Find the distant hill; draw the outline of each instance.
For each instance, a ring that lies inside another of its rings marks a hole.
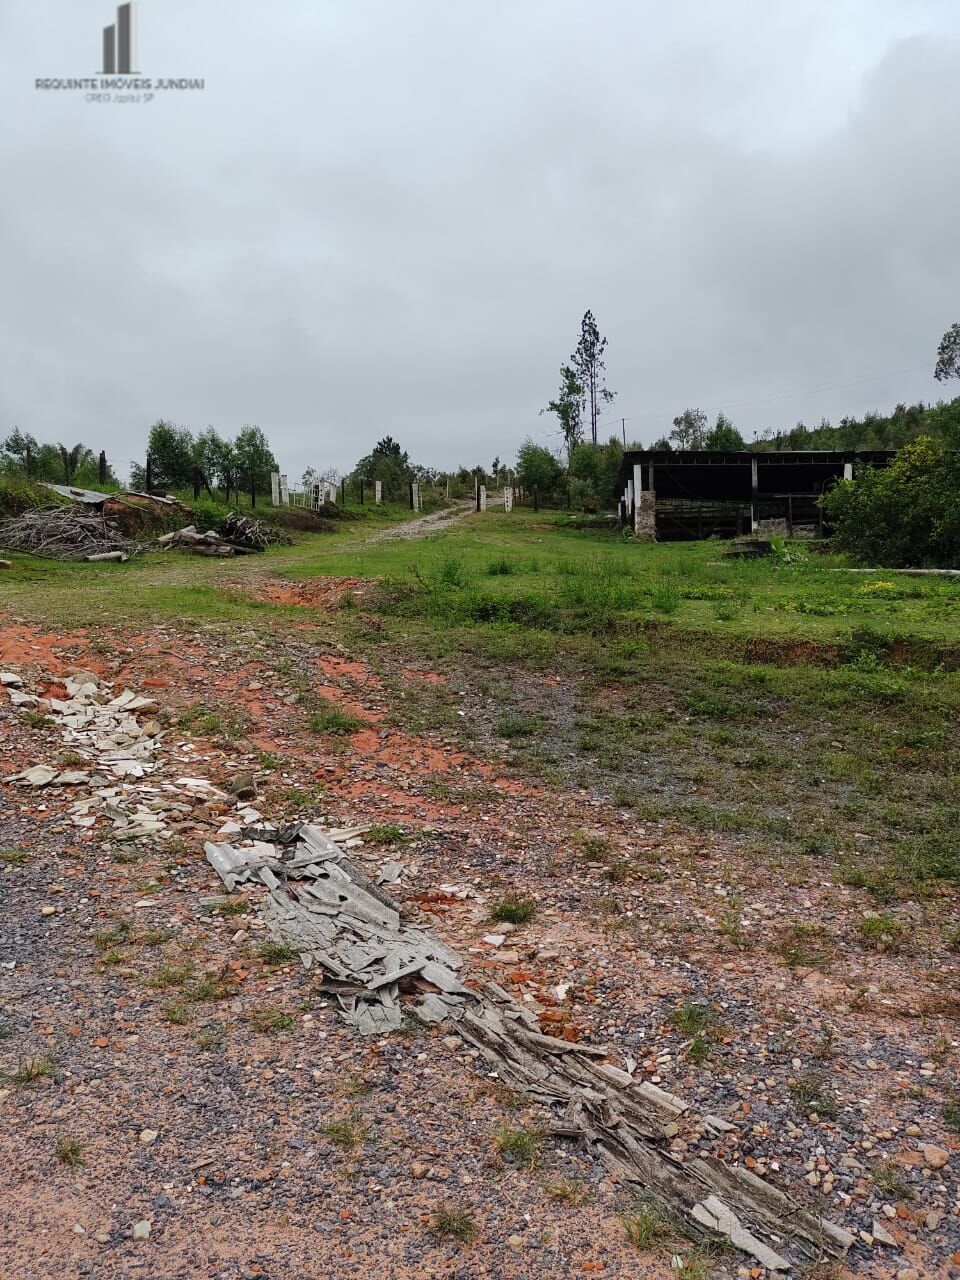
[[[801,422],[787,432],[766,433],[748,446],[753,451],[773,451],[819,449],[837,450],[850,449],[898,448],[921,436],[931,436],[960,449],[960,396],[951,401],[929,406],[920,403],[908,406],[899,403],[888,417],[872,413],[861,419],[844,417],[835,427],[825,420],[817,427],[808,427]]]

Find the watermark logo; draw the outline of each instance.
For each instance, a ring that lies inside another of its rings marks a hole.
[[[204,79],[191,77],[144,77],[137,68],[137,46],[138,24],[135,0],[117,6],[115,21],[102,29],[102,68],[99,76],[56,78],[37,78],[34,85],[37,90],[83,92],[85,101],[93,103],[148,103],[171,93],[201,91],[206,88]]]
[[[103,29],[103,62],[102,71],[104,75],[113,75],[117,73],[121,75],[138,74],[134,65],[136,53],[135,9],[132,2],[118,5],[116,21]]]

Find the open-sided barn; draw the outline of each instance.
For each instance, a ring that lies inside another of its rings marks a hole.
[[[787,534],[814,533],[822,528],[819,497],[839,479],[852,477],[855,465],[885,466],[895,454],[893,450],[847,451],[794,451],[770,452],[683,450],[629,450],[624,453],[618,487],[622,495],[619,510],[621,525],[632,528],[638,539],[685,540],[766,532]]]

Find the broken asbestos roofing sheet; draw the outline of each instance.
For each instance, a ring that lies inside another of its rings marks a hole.
[[[403,920],[400,906],[380,886],[398,881],[402,868],[386,863],[376,884],[358,867],[333,836],[351,844],[361,828],[333,833],[305,823],[276,832],[254,828],[243,843],[206,843],[206,857],[230,891],[243,882],[259,882],[266,892],[260,909],[273,939],[296,947],[305,966],[323,969],[323,987],[335,995],[344,1018],[366,1036],[396,1031],[406,1013],[428,1023],[449,1023],[480,1055],[500,1081],[547,1106],[554,1118],[553,1134],[580,1141],[622,1182],[678,1220],[692,1237],[719,1236],[772,1271],[788,1272],[795,1262],[842,1257],[854,1241],[850,1233],[805,1209],[749,1171],[696,1153],[697,1138],[732,1127],[720,1117],[699,1115],[681,1099],[608,1063],[606,1050],[543,1035],[533,1014],[493,982],[469,989],[457,976],[463,960],[430,933]],[[671,1139],[680,1133],[688,1140],[689,1154],[681,1157],[671,1147]]]
[[[415,990],[422,998],[410,1010],[426,1022],[459,1016],[464,999],[475,999],[455,976],[462,962],[448,947],[421,930],[401,923],[400,908],[356,866],[343,850],[318,827],[304,824],[288,835],[283,845],[254,840],[242,847],[211,843],[205,846],[206,857],[231,892],[240,883],[258,879],[269,892],[262,911],[272,937],[297,948],[306,966],[317,964],[325,970],[327,987],[335,994],[345,1019],[365,1034],[378,1034],[401,1027],[400,990]],[[399,869],[388,864],[383,878],[396,878]]]

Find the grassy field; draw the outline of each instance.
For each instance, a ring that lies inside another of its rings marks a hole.
[[[608,530],[578,528],[565,514],[519,512],[475,516],[425,541],[362,542],[372,529],[369,521],[241,563],[149,558],[128,565],[70,566],[21,560],[0,579],[0,605],[17,616],[68,625],[178,618],[187,624],[284,627],[297,611],[252,600],[244,588],[247,574],[269,572],[301,580],[324,575],[376,578],[377,584],[361,607],[338,611],[328,623],[348,646],[389,668],[391,656],[423,657],[457,677],[405,714],[412,724],[473,735],[554,784],[587,788],[623,807],[630,823],[661,822],[736,839],[766,859],[814,858],[883,899],[960,878],[960,838],[955,817],[960,796],[960,581],[849,572],[842,561],[793,543],[779,555],[755,562],[724,559],[724,543],[637,545]],[[457,714],[466,695],[472,710],[467,726]]]

